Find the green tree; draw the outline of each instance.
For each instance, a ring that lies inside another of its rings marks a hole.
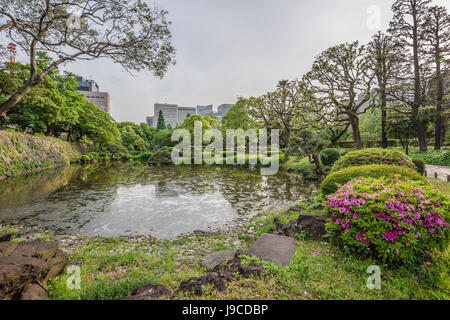
[[[157,125],[157,131],[163,130],[167,128],[165,122],[164,116],[162,112],[162,110],[159,110]]]
[[[230,129],[242,129],[245,131],[251,128],[255,128],[256,124],[252,121],[249,114],[247,104],[248,106],[248,100],[243,98],[239,98],[238,100],[223,117],[221,122],[221,126],[223,130]]]
[[[374,93],[372,89],[372,83],[375,76],[372,64],[370,60],[367,56],[365,47],[359,45],[358,41],[341,44],[326,50],[316,57],[311,70],[303,77],[302,81],[307,98],[313,101],[313,105],[318,105],[321,113],[329,113],[331,121],[339,123],[347,122],[352,129],[354,144],[354,148],[361,148],[361,138],[359,124],[359,115],[363,113],[370,107],[374,100]]]
[[[425,48],[423,28],[423,22],[426,17],[427,7],[431,0],[396,0],[392,7],[393,14],[393,18],[390,23],[389,32],[399,43],[403,51],[407,53],[406,58],[399,62],[401,67],[397,73],[395,78],[390,86],[391,88],[389,94],[399,101],[408,106],[412,124],[415,126],[420,150],[427,151],[426,133],[426,129],[422,126],[422,122],[419,118],[419,112],[424,103],[424,97],[423,93],[426,86],[425,80],[427,67],[424,60],[425,56],[423,51]]]
[[[171,44],[170,22],[166,21],[167,11],[150,7],[142,0],[127,1],[105,0],[100,2],[96,0],[75,0],[68,2],[64,0],[27,0],[0,0],[0,30],[6,38],[16,43],[29,54],[30,68],[29,78],[0,105],[0,114],[7,112],[19,102],[34,88],[45,81],[45,77],[62,64],[79,59],[90,60],[101,58],[108,58],[119,64],[128,71],[151,70],[157,77],[163,77],[169,65],[173,63],[174,49]],[[56,58],[47,68],[39,70],[37,62],[37,54],[38,48],[44,48],[46,52],[50,53]],[[79,16],[74,19],[74,15],[69,10],[74,7],[80,9]]]
[[[292,144],[299,147],[302,152],[310,157],[310,162],[315,164],[315,170],[317,174],[322,174],[323,171],[320,160],[320,155],[321,151],[328,147],[330,141],[325,138],[325,134],[321,131],[309,128],[293,132]]]

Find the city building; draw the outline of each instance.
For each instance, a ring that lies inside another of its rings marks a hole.
[[[163,115],[165,122],[166,126],[170,124],[173,128],[174,127],[178,124],[178,105],[176,104],[165,104],[155,103],[154,106],[154,115],[155,125],[156,127],[158,122],[160,111],[161,111]]]
[[[202,106],[198,105],[197,106],[197,114],[202,116],[206,116],[214,114],[213,113],[213,105]]]
[[[160,111],[162,112],[166,125],[170,124],[173,128],[184,121],[188,116],[194,115],[211,116],[209,115],[216,117],[220,121],[223,117],[230,109],[232,106],[232,104],[223,104],[218,107],[218,111],[216,112],[213,111],[213,105],[202,106],[198,105],[197,107],[182,107],[175,104],[168,104],[154,103],[154,117],[147,117],[147,123],[150,126],[157,126]],[[151,118],[151,121],[148,119]]]
[[[77,90],[81,93],[91,102],[97,105],[99,108],[108,113],[110,113],[110,97],[108,92],[100,92],[98,84],[93,80],[84,79],[83,77],[78,76],[76,77],[78,84]]]
[[[218,107],[217,115],[216,116],[219,121],[221,121],[224,115],[229,111],[232,106],[232,104],[223,104],[219,106]]]
[[[147,118],[146,116],[146,121],[147,125],[151,127],[152,126],[154,126],[154,121],[153,123],[154,117],[155,116],[148,116]]]
[[[196,108],[194,107],[178,107],[178,124],[180,124],[188,117],[194,115],[196,115]]]

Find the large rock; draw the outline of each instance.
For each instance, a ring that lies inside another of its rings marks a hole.
[[[10,257],[0,257],[0,298],[5,299],[18,299],[22,290],[27,284],[43,280],[48,271],[48,266],[46,262],[42,260],[32,257],[12,256]]]
[[[13,235],[12,233],[7,233],[5,234],[1,234],[0,237],[0,242],[9,241],[10,241],[10,240]]]
[[[245,254],[251,256],[256,256],[261,259],[267,261],[271,262],[278,265],[285,266],[289,265],[292,257],[295,253],[297,246],[297,241],[290,237],[283,236],[264,233],[257,239],[253,245]]]
[[[46,282],[52,277],[60,273],[64,268],[67,262],[67,257],[65,253],[59,250],[56,242],[47,242],[39,240],[15,243],[9,242],[0,242],[0,299],[19,299],[25,289],[29,284]],[[28,291],[33,290],[33,294],[38,297],[42,297],[41,293],[36,293],[39,289],[29,286]],[[26,297],[30,297],[31,293],[27,293]]]
[[[212,269],[218,265],[224,263],[228,260],[234,258],[235,254],[236,254],[236,250],[221,250],[208,255],[204,257],[200,260],[200,265],[208,269]]]
[[[41,285],[34,283],[30,283],[26,285],[21,294],[21,300],[47,300],[48,298],[48,293]]]
[[[307,236],[319,240],[326,232],[325,225],[327,221],[327,217],[314,214],[303,214],[298,217],[297,221],[298,231],[307,231]]]
[[[120,300],[151,300],[158,299],[162,297],[171,297],[171,292],[163,285],[159,285],[147,284],[149,285],[142,286],[135,289],[133,290],[132,295],[121,298]]]

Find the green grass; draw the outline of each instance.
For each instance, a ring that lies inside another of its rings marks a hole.
[[[281,164],[281,168],[287,170],[291,170],[295,171],[302,172],[309,169],[309,170],[313,170],[315,168],[314,164],[310,164],[308,157],[303,157],[291,156],[287,161]]]

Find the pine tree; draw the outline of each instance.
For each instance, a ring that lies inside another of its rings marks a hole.
[[[427,151],[426,134],[426,129],[419,117],[419,109],[423,106],[424,100],[423,94],[424,82],[424,74],[426,71],[423,48],[424,46],[424,39],[422,30],[422,26],[425,19],[428,5],[432,0],[396,0],[392,7],[394,15],[393,19],[390,23],[389,33],[398,40],[400,44],[409,55],[409,59],[406,59],[403,64],[403,72],[398,74],[394,88],[391,93],[397,100],[401,101],[409,107],[409,114],[417,132],[419,147],[421,151]]]
[[[162,110],[159,110],[157,125],[157,131],[163,130],[167,128],[166,127],[165,120],[163,115]]]
[[[445,136],[445,116],[443,115],[444,107],[444,97],[445,93],[444,89],[443,66],[449,58],[450,52],[450,18],[444,6],[432,6],[427,12],[423,25],[425,40],[426,45],[427,43],[426,53],[429,59],[434,62],[434,69],[432,77],[432,86],[436,89],[432,99],[436,106],[435,133],[435,150],[440,150]]]

